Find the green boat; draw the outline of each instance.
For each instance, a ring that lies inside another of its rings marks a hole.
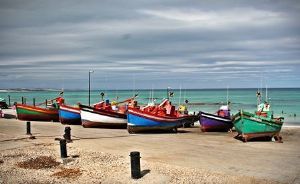
[[[252,113],[241,110],[236,114],[233,117],[233,122],[235,129],[238,133],[239,134],[235,137],[237,138],[241,138],[244,142],[246,142],[251,139],[256,138],[265,137],[270,139],[274,137],[278,142],[282,142],[282,138],[279,134],[281,130],[281,128],[283,124],[283,117],[274,118],[273,113],[270,109],[270,104],[266,102],[265,103],[261,103],[257,106],[258,108],[256,112]],[[258,98],[260,98],[260,94],[258,91]],[[257,101],[260,102],[260,100]]]

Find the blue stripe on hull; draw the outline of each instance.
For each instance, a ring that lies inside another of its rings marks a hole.
[[[76,113],[68,111],[62,110],[60,108],[59,112],[59,116],[65,119],[78,119],[79,118],[80,119],[81,118],[80,113]]]
[[[152,120],[142,117],[134,115],[129,113],[127,118],[128,120],[129,126],[147,127],[163,127],[167,128],[168,127],[173,128],[179,125],[180,123],[180,121],[168,122],[160,122]]]

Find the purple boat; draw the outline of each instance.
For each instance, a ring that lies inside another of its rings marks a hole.
[[[214,114],[207,113],[199,111],[199,121],[201,125],[201,130],[204,132],[226,132],[230,130],[233,126],[232,119],[231,121],[230,111],[228,107],[229,106],[221,106],[216,115]]]

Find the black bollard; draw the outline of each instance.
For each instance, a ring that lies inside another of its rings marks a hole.
[[[131,177],[134,179],[139,179],[141,177],[140,164],[140,152],[134,151],[135,152],[130,152],[131,162]]]
[[[33,98],[33,106],[35,106],[35,98]]]
[[[60,146],[61,158],[67,158],[67,149],[66,144],[67,144],[65,139],[60,139]]]
[[[24,97],[22,95],[22,104],[24,104]]]
[[[65,133],[63,137],[64,137],[64,140],[65,138],[67,142],[71,142],[72,141],[71,138],[71,128],[69,127],[65,127]]]
[[[26,135],[32,135],[31,132],[31,125],[30,121],[27,121],[26,128],[27,128],[27,132]]]

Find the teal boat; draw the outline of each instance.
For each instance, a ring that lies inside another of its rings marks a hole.
[[[256,138],[264,137],[268,138],[272,138],[274,137],[277,141],[281,142],[282,138],[279,134],[281,130],[281,128],[283,124],[283,117],[275,118],[273,117],[273,113],[270,109],[270,104],[266,102],[265,103],[259,103],[257,111],[254,113],[252,113],[241,110],[236,114],[233,117],[233,122],[235,129],[238,133],[237,138],[241,138],[244,142],[246,142],[251,139]],[[260,92],[256,95],[260,98]],[[258,101],[259,102],[260,102],[260,99]]]

